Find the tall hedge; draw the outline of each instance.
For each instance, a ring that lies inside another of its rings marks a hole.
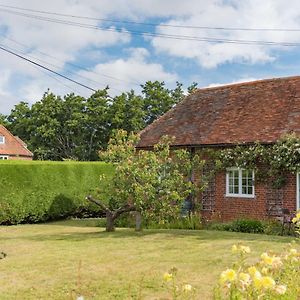
[[[0,224],[32,223],[63,218],[83,212],[91,212],[98,209],[85,201],[85,197],[90,191],[99,188],[100,180],[101,175],[111,176],[114,171],[113,165],[99,162],[54,162],[32,161],[0,161]]]

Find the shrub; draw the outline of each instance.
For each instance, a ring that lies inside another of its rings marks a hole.
[[[244,219],[239,219],[241,220],[236,220],[232,222],[230,227],[230,231],[236,232],[251,233],[263,233],[264,231],[264,226],[262,222],[258,220]]]
[[[148,221],[145,225],[145,227],[149,229],[177,229],[194,230],[198,230],[203,229],[203,225],[202,224],[200,215],[197,213],[193,213],[188,216],[184,217],[183,216],[176,218],[171,219],[168,221],[157,223],[158,222]]]
[[[110,177],[114,170],[113,166],[105,163],[95,162],[62,162],[24,161],[8,161],[0,163],[0,184],[1,188],[0,203],[0,224],[32,223],[65,218],[71,216],[93,216],[102,212],[98,208],[89,203],[84,199],[90,190],[94,190],[99,187],[99,178],[102,173]]]
[[[240,220],[236,220],[229,223],[214,223],[208,224],[207,228],[213,230],[229,231],[233,232],[254,233],[264,233],[265,231],[265,227],[264,223],[258,220],[244,219],[238,219]]]

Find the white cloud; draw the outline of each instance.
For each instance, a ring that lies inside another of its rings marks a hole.
[[[300,28],[300,2],[295,0],[290,1],[288,5],[285,0],[267,0],[263,1],[255,0],[247,0],[243,1],[235,0],[230,1],[212,1],[205,6],[201,6],[202,10],[197,9],[201,5],[198,5],[193,11],[191,7],[191,13],[189,17],[174,17],[164,24],[199,26],[249,28]],[[200,65],[206,68],[212,68],[225,63],[246,63],[250,64],[270,62],[276,59],[274,49],[283,51],[290,48],[281,46],[249,45],[217,43],[213,43],[194,41],[170,40],[156,37],[152,39],[152,44],[159,54],[163,52],[176,57],[193,59]],[[257,41],[294,42],[298,42],[300,38],[300,32],[249,31],[225,31],[221,30],[174,28],[159,26],[156,31],[163,34],[184,35],[222,39]]]
[[[227,83],[212,83],[204,87],[201,88],[208,88],[221,86],[228,85],[236,84],[241,83],[254,81],[259,80],[261,80],[253,77],[245,77],[235,80],[232,81]]]
[[[99,84],[77,77],[76,79],[96,88],[103,88],[107,83],[117,92],[137,87],[132,83],[142,83],[148,80],[163,80],[170,84],[176,80],[185,81],[180,76],[165,69],[164,62],[158,55],[163,54],[172,58],[172,63],[181,65],[186,58],[204,68],[214,68],[227,63],[253,64],[271,62],[275,62],[280,54],[292,48],[285,47],[253,46],[246,45],[174,40],[173,39],[147,38],[145,43],[140,41],[130,44],[135,36],[108,31],[93,30],[41,21],[5,13],[0,10],[0,43],[20,50],[51,63],[54,70],[63,71],[67,62],[74,61],[80,65],[84,65],[84,59],[88,58],[92,72],[81,71],[78,75],[83,75],[99,82]],[[100,0],[79,1],[75,0],[55,0],[47,1],[25,0],[7,0],[4,4],[41,10],[106,19],[122,19],[149,22],[163,18],[165,24],[187,25],[219,27],[280,28],[300,28],[300,1],[290,0],[288,4],[285,0],[200,0],[163,0]],[[6,111],[21,100],[32,102],[40,99],[43,93],[48,87],[57,93],[66,93],[70,90],[32,66],[8,54],[1,53],[0,58],[0,111]],[[159,33],[240,40],[261,40],[287,42],[300,42],[300,32],[230,31],[157,27]],[[117,46],[122,56],[114,60],[106,48]],[[100,21],[73,18],[71,21],[102,25]],[[70,83],[64,82],[85,96],[90,92]],[[121,47],[141,47],[129,50],[128,57],[124,58]],[[4,35],[28,46],[29,50],[3,37]],[[153,49],[147,46],[149,40],[157,56],[153,62]],[[45,56],[39,52],[45,52],[57,58],[58,60]],[[12,89],[7,86],[13,80],[17,83]],[[110,77],[97,76],[93,72],[104,74]],[[111,77],[121,78],[114,81]],[[53,14],[52,18],[59,18]]]
[[[109,85],[112,89],[112,94],[128,90],[132,88],[138,89],[139,85],[146,82],[148,80],[152,80],[165,81],[167,84],[174,83],[178,78],[177,74],[166,72],[160,63],[152,63],[147,60],[150,56],[149,52],[144,48],[132,48],[128,49],[129,57],[125,59],[119,59],[96,65],[91,72],[81,71],[80,74],[91,79],[99,81],[99,74],[106,74],[111,77],[117,78],[122,80],[107,78],[106,79]]]

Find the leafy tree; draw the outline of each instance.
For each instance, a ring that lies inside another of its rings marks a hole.
[[[201,191],[204,183],[199,180],[193,184],[189,179],[193,172],[199,172],[204,164],[197,155],[191,157],[190,153],[186,150],[170,150],[171,139],[167,137],[163,137],[159,143],[155,145],[153,151],[136,150],[135,146],[138,140],[138,136],[133,134],[128,134],[122,130],[116,132],[115,136],[111,138],[107,150],[100,153],[101,159],[111,162],[116,163],[116,170],[113,178],[107,184],[107,188],[103,191],[99,191],[100,200],[90,195],[86,198],[101,207],[106,213],[107,222],[106,227],[106,231],[114,231],[114,221],[122,214],[131,211],[135,211],[148,218],[154,219],[160,222],[169,218],[179,216],[179,212],[182,202],[192,193]]]
[[[6,125],[13,134],[18,136],[27,143],[28,147],[34,154],[34,159],[55,160],[71,159],[76,160],[98,160],[98,149],[106,149],[110,136],[116,130],[121,129],[131,132],[137,133],[178,103],[184,96],[182,84],[177,82],[175,89],[167,89],[164,82],[154,82],[148,81],[142,87],[142,94],[138,95],[132,90],[111,98],[108,92],[108,87],[97,91],[88,98],[77,96],[72,93],[62,97],[55,95],[48,90],[41,99],[30,107],[27,102],[21,102],[14,107],[9,116],[0,115],[0,122]],[[189,93],[197,86],[193,83],[188,89]]]
[[[9,123],[8,124],[7,116],[6,116],[2,114],[0,114],[0,125],[2,125],[6,127],[8,127]]]
[[[8,124],[9,129],[13,132],[13,134],[19,137],[27,142],[29,142],[30,135],[29,132],[29,127],[31,116],[31,110],[27,102],[21,101],[19,104],[15,105],[14,109],[12,109],[10,114],[7,118]]]
[[[139,131],[145,127],[144,119],[145,113],[143,108],[144,104],[144,99],[140,96],[135,94],[133,90],[129,91],[131,92],[123,93],[119,96],[114,97],[112,104],[110,107],[109,112],[110,127],[112,131],[118,129],[122,129],[128,132],[135,132],[135,133]]]
[[[197,90],[197,88],[198,84],[195,82],[193,82],[187,89],[188,93],[191,94],[196,90]]]
[[[162,115],[180,101],[181,101],[184,96],[184,92],[182,88],[182,84],[178,82],[176,83],[176,87],[174,90],[170,90],[165,87],[165,82],[154,81],[154,82],[149,81],[142,85],[141,84],[142,89],[142,93],[144,97],[145,123],[147,125],[152,123],[156,119]]]

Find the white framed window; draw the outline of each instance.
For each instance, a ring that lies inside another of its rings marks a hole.
[[[1,135],[0,136],[0,144],[5,144],[5,137]]]
[[[0,155],[0,160],[8,160],[8,156]]]
[[[253,170],[249,170],[238,168],[229,168],[231,169],[227,169],[226,176],[226,196],[229,197],[237,197],[254,198],[254,188],[254,172]]]

